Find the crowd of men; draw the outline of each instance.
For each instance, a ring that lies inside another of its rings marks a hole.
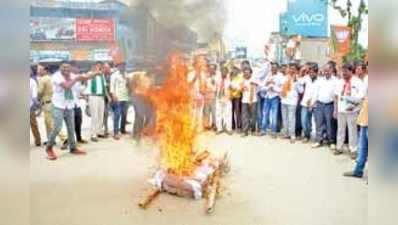
[[[252,135],[260,138],[267,135],[273,138],[288,139],[293,144],[298,141],[311,144],[312,149],[327,145],[335,155],[339,155],[347,150],[352,158],[357,160],[356,168],[351,172],[345,173],[344,176],[362,177],[365,164],[367,160],[368,142],[368,82],[367,63],[361,62],[347,63],[339,67],[332,60],[321,67],[316,63],[310,61],[302,65],[295,63],[280,65],[267,61],[259,68],[252,68],[249,61],[244,61],[239,65],[232,63],[210,64],[205,57],[197,57],[186,79],[192,88],[192,116],[195,128],[199,131],[214,131],[217,135],[225,132],[230,135],[239,134],[242,138]],[[70,153],[80,155],[87,153],[77,148],[76,141],[82,145],[88,142],[82,138],[81,130],[83,114],[80,103],[82,97],[88,101],[89,113],[91,117],[90,140],[96,142],[109,136],[108,116],[111,109],[113,118],[113,138],[118,141],[122,134],[129,134],[126,128],[128,107],[132,104],[136,113],[133,132],[133,137],[139,142],[142,130],[149,121],[154,121],[153,111],[145,99],[134,93],[134,86],[129,84],[132,78],[126,71],[126,64],[122,62],[115,65],[96,63],[88,73],[80,73],[75,63],[63,62],[58,71],[51,75],[46,66],[39,64],[31,71],[38,76],[31,76],[30,82],[31,100],[30,105],[31,111],[30,116],[31,128],[37,147],[42,144],[37,126],[35,110],[40,103],[42,106],[47,134],[46,150],[49,161],[58,159],[53,149],[57,136],[65,149],[69,146]],[[61,131],[63,120],[67,128],[67,140]],[[344,148],[347,142],[348,149]]]

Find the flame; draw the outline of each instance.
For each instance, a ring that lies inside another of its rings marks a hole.
[[[178,176],[190,176],[194,170],[194,156],[193,151],[196,134],[193,124],[192,115],[192,106],[191,87],[187,81],[188,69],[182,57],[179,53],[174,53],[169,59],[170,64],[166,78],[162,86],[150,89],[146,94],[152,102],[156,112],[156,120],[155,133],[156,139],[160,145],[161,153],[161,166],[169,172]]]

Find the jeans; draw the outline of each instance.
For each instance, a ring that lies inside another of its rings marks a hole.
[[[256,113],[257,115],[256,108],[256,103],[249,104],[247,103],[243,103],[242,106],[242,122],[243,130],[246,134],[247,133],[250,131],[254,132],[255,131],[255,127]]]
[[[262,118],[263,115],[262,110],[265,102],[265,98],[259,93],[258,94],[258,100],[256,106],[257,104],[256,109],[256,128],[259,130],[261,130]]]
[[[355,175],[362,176],[368,156],[368,127],[361,127],[359,136],[358,149],[358,156],[356,165],[354,171]]]
[[[269,126],[270,123],[271,125],[271,129],[273,133],[277,133],[278,123],[278,118],[279,110],[280,98],[277,96],[273,98],[266,98],[263,107],[262,113],[262,117],[261,130],[264,132],[266,132]]]
[[[105,101],[104,119],[103,123],[104,127],[105,134],[108,134],[109,128],[108,120],[109,116],[110,105],[108,101]]]
[[[75,107],[74,110],[74,116],[75,128],[75,132],[77,141],[82,141],[81,131],[82,125],[82,111],[80,107]]]
[[[296,129],[295,131],[296,125],[296,107],[298,106],[294,105],[282,104],[282,113],[283,125],[283,129],[282,131],[283,135],[288,136],[292,138],[295,138],[296,136]]]
[[[308,107],[304,107],[304,105],[301,110],[301,125],[303,129],[303,131],[304,137],[309,139],[311,138],[312,120],[312,112]]]
[[[315,113],[316,129],[316,141],[320,143],[324,140],[324,133],[326,129],[326,142],[329,143],[334,143],[335,141],[336,134],[333,130],[332,120],[333,120],[334,105],[331,103],[325,104],[317,101],[316,105],[314,113]]]
[[[135,118],[133,128],[133,138],[138,141],[140,141],[144,128],[150,130],[155,128],[156,117],[154,109],[150,101],[146,98],[142,96],[138,95],[134,95],[132,99],[135,113]]]
[[[123,125],[123,111],[127,108],[124,106],[128,103],[125,101],[117,101],[119,102],[115,102],[111,103],[111,107],[113,112],[113,127],[114,135],[116,135],[120,133],[122,125]]]
[[[130,105],[129,102],[125,101],[122,102],[124,102],[121,112],[121,119],[120,130],[122,133],[126,133],[127,118],[128,110]]]
[[[53,107],[53,114],[54,126],[49,136],[49,139],[47,143],[47,148],[50,148],[55,145],[55,140],[57,136],[60,132],[62,128],[63,120],[65,121],[67,128],[67,132],[69,148],[71,150],[77,149],[76,148],[75,132],[74,109],[63,109],[55,107]]]
[[[295,123],[295,136],[300,137],[302,133],[303,127],[302,129],[301,119],[300,121],[301,116],[302,106],[300,104],[300,100],[297,104],[295,115],[296,120],[295,121],[296,125]]]

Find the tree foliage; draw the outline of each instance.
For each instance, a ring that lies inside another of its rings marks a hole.
[[[338,11],[343,18],[347,18],[347,26],[352,29],[351,40],[350,52],[344,57],[344,61],[358,60],[363,58],[366,52],[366,50],[359,43],[359,33],[362,28],[363,16],[368,14],[368,6],[365,2],[365,0],[360,0],[360,3],[354,15],[353,11],[353,7],[352,0],[322,0],[324,1],[328,1],[328,4],[332,6],[336,10]]]

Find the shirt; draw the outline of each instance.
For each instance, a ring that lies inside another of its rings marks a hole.
[[[120,71],[117,71],[111,75],[110,84],[110,91],[118,100],[119,101],[128,101],[129,97],[128,82],[128,78],[126,74],[121,74]]]
[[[89,79],[88,84],[86,91],[87,94],[89,95],[102,96],[106,96],[106,82],[105,78],[103,74],[93,77],[90,81]]]
[[[312,99],[316,80],[313,81],[309,75],[307,75],[301,80],[302,90],[304,93],[301,103],[301,106],[308,107],[312,105],[314,103]],[[306,104],[309,102],[309,105]]]
[[[200,72],[199,77],[196,77],[196,71],[191,71],[188,75],[187,79],[188,83],[192,84],[192,94],[195,100],[203,100],[204,97],[202,93],[202,90],[206,82],[205,83],[206,79],[207,76],[205,72]]]
[[[52,99],[53,106],[62,109],[73,109],[75,104],[75,102],[73,94],[73,87],[70,89],[65,89],[60,85],[66,81],[64,77],[61,73],[62,72],[58,71],[52,77],[53,94]],[[70,74],[71,79],[74,79],[78,76],[74,74]]]
[[[357,120],[357,124],[362,127],[367,127],[368,125],[368,98],[366,97],[362,103],[362,106]]]
[[[291,80],[289,81],[286,77],[285,79],[285,83],[290,82],[291,82],[290,87],[291,87],[289,91],[287,91],[286,96],[281,96],[281,102],[282,104],[291,105],[297,105],[298,101],[299,93],[303,91],[301,89],[302,87],[298,81]]]
[[[314,102],[318,101],[325,104],[332,103],[334,100],[335,92],[337,83],[337,79],[335,76],[331,76],[328,80],[325,75],[317,79],[314,85],[315,85],[313,95],[313,102]]]
[[[80,108],[81,106],[80,100],[80,96],[81,96],[85,88],[80,82],[76,82],[76,83],[72,88],[72,90],[74,98],[74,105],[76,108]]]
[[[45,103],[51,101],[53,93],[52,81],[50,76],[48,75],[43,75],[45,76],[38,77],[38,96],[41,101]]]
[[[266,83],[270,81],[274,82],[267,85],[265,85],[266,92],[267,90],[266,98],[270,99],[275,97],[279,96],[281,91],[282,91],[282,87],[285,81],[285,76],[280,73],[276,73],[278,74],[267,76],[266,80]],[[272,87],[272,91],[271,89]]]
[[[242,92],[241,87],[243,80],[243,76],[242,78],[241,74],[238,74],[231,78],[231,97],[234,98],[240,98],[242,96]]]
[[[37,97],[37,85],[36,81],[32,78],[30,78],[30,108],[34,105],[35,101],[35,100]]]
[[[220,100],[230,101],[230,94],[231,82],[229,78],[228,77],[224,78],[222,78],[221,76],[216,79],[216,98]]]
[[[338,108],[338,112],[342,113],[351,112],[356,112],[360,110],[360,104],[365,95],[364,92],[364,86],[362,81],[358,78],[354,76],[348,81],[344,79],[338,79],[335,94],[336,95],[338,100],[337,104]]]
[[[206,89],[205,100],[210,101],[214,99],[216,92],[216,77],[219,76],[218,74],[216,75],[211,75],[206,78]]]
[[[267,77],[270,73],[271,66],[269,62],[267,60],[263,66],[257,70],[255,70],[253,74],[253,78],[257,85],[257,92],[263,97],[265,97],[266,96],[265,81]]]
[[[252,79],[244,79],[244,81],[242,83],[242,103],[255,103],[257,102],[256,85],[254,80]]]

